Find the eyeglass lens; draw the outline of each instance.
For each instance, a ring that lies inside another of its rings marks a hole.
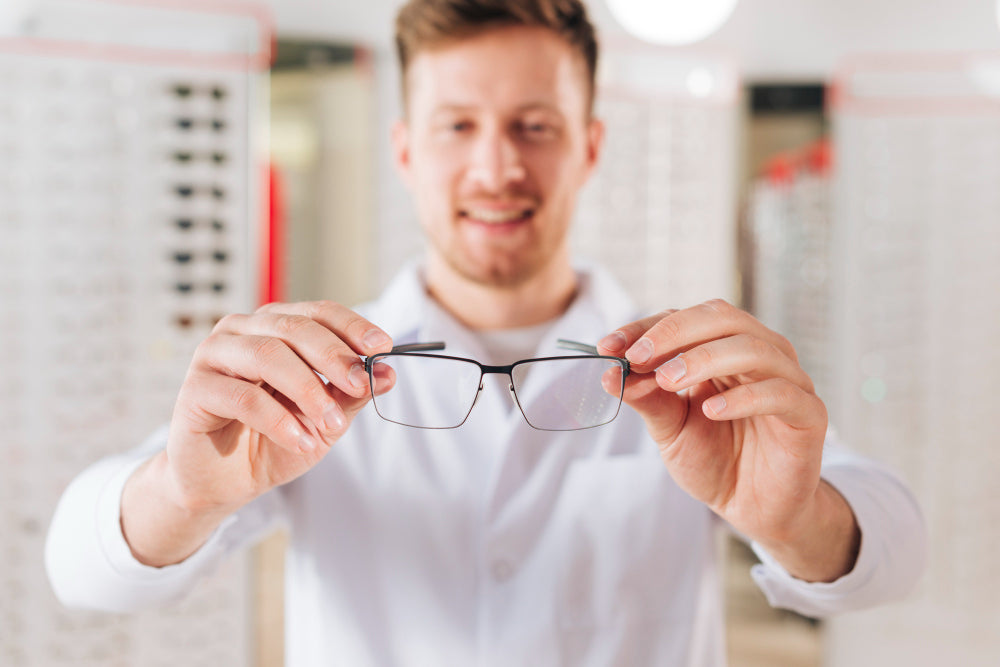
[[[399,355],[391,354],[377,359],[375,366],[382,365],[391,368],[395,375],[395,384],[392,390],[375,398],[374,402],[377,412],[383,419],[404,425],[425,428],[453,428],[463,424],[475,403],[482,376],[479,366],[471,362],[430,356],[403,354]]]
[[[561,431],[583,429],[606,424],[614,419],[620,407],[622,391],[622,365],[616,360],[582,356],[538,361],[527,361],[516,364],[511,373],[515,397],[521,410],[529,424],[536,429]],[[613,396],[605,389],[605,385],[616,392]]]

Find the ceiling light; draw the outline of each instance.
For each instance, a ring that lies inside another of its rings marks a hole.
[[[734,10],[737,0],[606,0],[606,4],[614,17],[623,28],[635,37],[654,44],[676,45],[692,43],[701,40],[715,31],[727,20]]]

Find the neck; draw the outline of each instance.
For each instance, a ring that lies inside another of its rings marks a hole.
[[[432,251],[427,264],[427,288],[431,297],[463,324],[473,330],[503,329],[536,325],[560,317],[569,307],[577,291],[577,280],[567,255],[555,259],[535,275],[515,286],[493,286],[472,281],[458,274]]]

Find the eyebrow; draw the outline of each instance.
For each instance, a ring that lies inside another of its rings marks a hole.
[[[479,108],[474,105],[456,104],[444,104],[434,108],[431,113],[431,116],[446,113],[463,113],[474,112]],[[517,107],[514,111],[517,113],[522,113],[528,111],[544,111],[561,115],[563,114],[557,107],[549,103],[541,102],[531,102]]]

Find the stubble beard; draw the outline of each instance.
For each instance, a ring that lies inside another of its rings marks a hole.
[[[521,257],[505,258],[488,262],[485,266],[477,263],[470,258],[464,257],[457,251],[441,253],[443,259],[452,271],[467,281],[482,287],[509,289],[520,287],[538,275],[544,265],[544,258],[534,253],[532,257],[526,258]]]

